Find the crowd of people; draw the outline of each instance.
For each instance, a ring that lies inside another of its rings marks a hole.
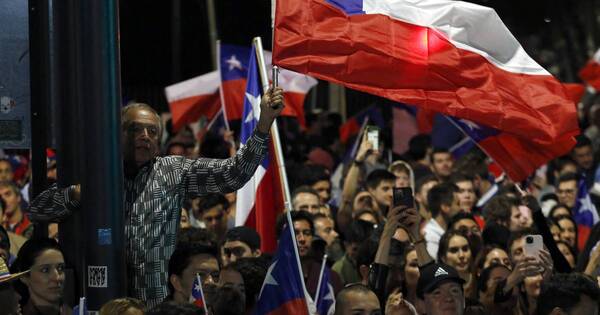
[[[600,210],[600,147],[582,133],[570,154],[550,161],[524,184],[490,173],[490,158],[476,148],[457,158],[446,148],[432,147],[429,135],[423,133],[412,138],[404,155],[390,153],[389,130],[383,128],[378,145],[363,135],[357,135],[357,152],[349,157],[344,153],[353,144],[341,145],[337,131],[339,115],[327,113],[310,114],[305,131],[289,127],[294,122],[284,121],[283,142],[294,211],[290,212],[306,289],[312,299],[316,295],[323,258],[331,269],[330,283],[335,293],[335,314],[516,314],[599,314],[600,292],[600,223],[586,230],[573,217],[581,206],[581,189],[588,189],[591,211]],[[261,119],[251,140],[239,150],[232,146],[232,133],[209,132],[198,136],[185,129],[177,133],[161,125],[159,115],[148,105],[137,103],[124,107],[122,112],[125,189],[124,205],[128,296],[107,302],[100,310],[100,314],[252,314],[274,254],[261,251],[261,236],[250,227],[235,226],[236,192],[249,179],[268,150],[268,128],[281,111],[281,90],[269,91],[261,102]],[[64,304],[67,260],[61,248],[56,222],[81,209],[79,184],[61,188],[55,184],[31,201],[27,197],[28,172],[17,171],[27,157],[0,159],[0,314],[70,314],[72,305]],[[410,187],[414,193],[414,207],[394,204],[394,188]],[[201,277],[206,310],[189,303],[197,274]],[[35,222],[51,222],[47,238],[32,238]],[[542,236],[543,246],[534,256],[526,250],[532,236]],[[281,213],[274,229],[278,238],[287,221],[284,209],[277,209]],[[49,178],[56,177],[55,163],[49,158]]]

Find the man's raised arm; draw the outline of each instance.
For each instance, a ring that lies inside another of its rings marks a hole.
[[[248,141],[245,146],[240,149],[235,156],[223,160],[209,159],[185,160],[183,179],[183,183],[186,196],[195,195],[202,195],[208,193],[226,193],[235,191],[243,187],[246,183],[254,174],[258,166],[266,155],[269,149],[269,132],[272,124],[276,117],[280,114],[284,107],[283,102],[283,91],[280,87],[270,90],[262,97],[260,106],[261,110],[260,117],[253,135]]]
[[[64,188],[58,188],[57,184],[54,184],[48,189],[39,194],[31,203],[29,207],[30,216],[33,221],[56,222],[61,221],[72,213],[72,211],[80,206],[80,185],[74,185]]]

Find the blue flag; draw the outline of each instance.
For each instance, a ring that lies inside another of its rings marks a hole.
[[[297,252],[293,230],[290,230],[289,224],[286,224],[281,234],[277,250],[266,276],[256,305],[255,314],[260,315],[271,314],[307,315],[308,311],[302,273]]]
[[[335,311],[335,295],[333,287],[329,281],[330,275],[331,270],[328,268],[326,266],[322,276],[319,292],[319,294],[316,298],[317,310],[320,315],[333,315]]]

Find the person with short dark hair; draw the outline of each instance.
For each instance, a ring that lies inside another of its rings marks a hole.
[[[8,159],[4,158],[0,158],[0,182],[12,182],[14,178],[14,173],[13,168],[11,163]]]
[[[581,173],[585,174],[585,180],[587,188],[591,189],[596,179],[596,175],[598,172],[598,162],[594,155],[592,144],[589,138],[583,134],[580,134],[575,137],[577,142],[571,151],[570,156],[577,165],[578,169]]]
[[[380,315],[382,314],[380,302],[376,294],[367,286],[362,284],[356,283],[346,287],[336,295],[335,315],[359,314],[370,315]]]
[[[200,275],[206,304],[210,305],[214,298],[219,277],[220,269],[217,257],[217,247],[198,244],[190,244],[180,243],[171,256],[168,267],[168,281],[170,294],[166,299],[182,304],[189,303],[194,281],[197,275]]]
[[[319,213],[321,204],[320,199],[318,192],[311,187],[307,185],[302,185],[294,190],[292,197],[292,205],[294,210],[306,211],[312,214]]]
[[[245,226],[240,226],[228,230],[225,235],[224,242],[221,249],[223,266],[226,266],[240,258],[245,257],[258,257],[262,254],[260,249],[261,243],[260,235],[253,229]]]
[[[396,177],[393,174],[386,170],[375,170],[368,174],[366,179],[366,183],[367,191],[372,195],[375,200],[381,214],[386,215],[388,211],[392,204],[393,194],[393,189]]]
[[[244,288],[246,310],[249,315],[253,310],[262,288],[263,283],[267,273],[270,263],[268,259],[264,257],[258,257],[256,258],[241,258],[230,264],[227,268],[235,270],[240,274],[243,280]]]
[[[538,304],[537,315],[559,315],[563,314],[572,315],[599,314],[600,289],[596,281],[585,275],[577,273],[571,273],[569,274],[557,274],[542,284],[541,291],[538,300]]]
[[[475,192],[474,179],[473,177],[466,173],[460,173],[456,172],[451,174],[449,181],[453,183],[458,187],[458,191],[457,196],[459,200],[459,205],[461,210],[469,213],[473,212],[475,206],[477,201],[477,197]]]
[[[447,181],[451,174],[454,161],[452,156],[447,149],[439,148],[434,148],[430,156],[431,163],[430,166],[433,173],[438,179],[441,182]]]
[[[198,218],[204,223],[207,230],[215,234],[218,240],[222,240],[227,229],[227,210],[229,207],[229,203],[223,194],[216,193],[211,193],[201,197],[198,206],[198,213],[194,213],[194,217]]]
[[[328,261],[334,262],[341,258],[344,254],[337,231],[335,229],[335,222],[331,217],[326,215],[322,213],[318,213],[313,216],[313,220],[315,228],[315,235],[319,238],[325,242],[325,252],[328,256]]]
[[[448,224],[453,216],[459,212],[460,210],[456,193],[459,189],[453,183],[442,183],[432,187],[428,194],[428,201],[432,217],[426,224],[424,228],[424,233],[427,244],[427,250],[432,257],[437,257],[439,240],[448,228]]]
[[[223,286],[218,288],[215,300],[209,312],[214,315],[244,315],[245,309],[245,303],[239,303],[244,300],[244,295],[238,288],[230,286]]]
[[[455,269],[445,264],[432,262],[424,266],[420,267],[420,275],[417,287],[417,296],[425,301],[426,314],[431,315],[445,314],[460,315],[464,314],[465,308],[465,297],[463,289],[464,280],[459,275]]]
[[[7,231],[17,234],[29,239],[33,236],[33,232],[34,226],[31,222],[28,215],[23,210],[21,206],[21,193],[18,187],[13,182],[0,182],[0,198],[2,198],[6,206],[4,210],[4,216],[0,218],[0,220],[4,220],[2,223]]]
[[[490,200],[486,205],[483,211],[483,215],[485,219],[486,223],[493,223],[502,225],[508,228],[512,232],[519,231],[530,227],[530,223],[522,213],[519,208],[521,204],[518,199],[508,195],[498,195]]]
[[[332,270],[339,274],[343,284],[359,282],[361,281],[361,276],[358,268],[360,267],[357,263],[358,250],[361,244],[367,240],[372,234],[374,230],[373,225],[368,222],[357,220],[351,223],[344,232],[344,246],[346,250],[345,255],[333,265]]]

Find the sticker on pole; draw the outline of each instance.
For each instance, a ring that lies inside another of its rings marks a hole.
[[[107,266],[88,266],[88,287],[95,288],[107,288],[108,286]]]

